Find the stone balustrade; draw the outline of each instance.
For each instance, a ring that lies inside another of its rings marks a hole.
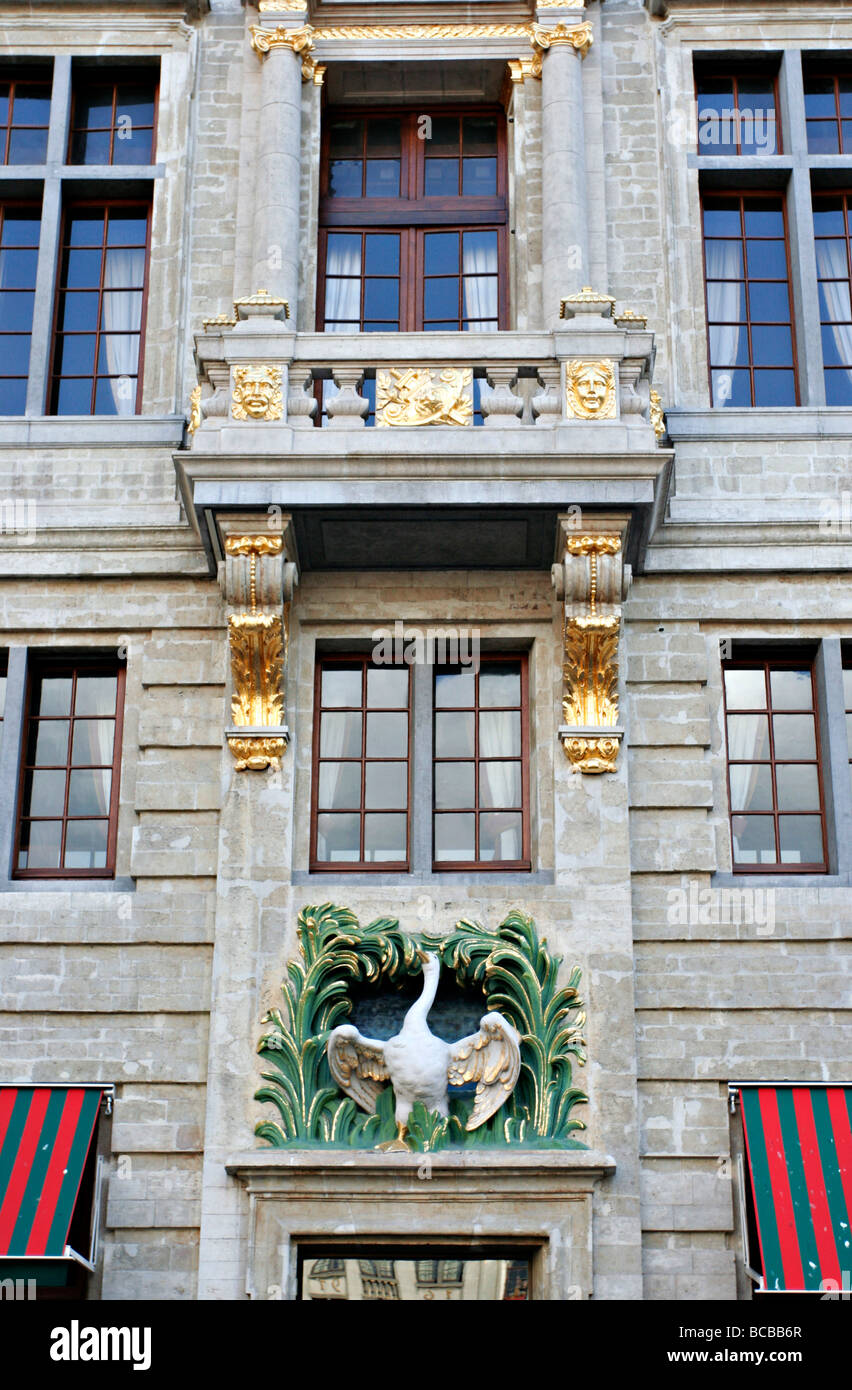
[[[215,452],[244,451],[250,434],[253,448],[286,450],[333,447],[329,440],[319,447],[318,432],[345,433],[362,430],[440,432],[483,428],[494,445],[496,433],[566,430],[557,447],[569,450],[653,450],[663,437],[660,415],[652,400],[653,338],[643,322],[587,311],[561,321],[555,329],[538,333],[334,334],[292,332],[285,315],[264,314],[261,292],[256,313],[242,305],[237,322],[208,323],[195,341],[200,395],[190,423],[190,448]]]

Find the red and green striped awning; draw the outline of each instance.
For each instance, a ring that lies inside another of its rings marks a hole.
[[[0,1087],[0,1258],[28,1257],[61,1258],[66,1254],[66,1243],[103,1092],[95,1087]]]
[[[840,1086],[778,1086],[741,1087],[742,1111],[766,1290],[770,1292],[806,1292],[841,1287],[843,1270],[849,1271],[852,1247],[852,1088]]]

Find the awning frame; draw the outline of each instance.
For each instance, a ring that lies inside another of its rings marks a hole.
[[[753,1188],[753,1176],[750,1169],[747,1173],[744,1154],[738,1153],[736,1167],[739,1188],[737,1196],[742,1237],[744,1273],[757,1285],[756,1291],[769,1294],[788,1294],[808,1296],[822,1295],[822,1289],[778,1288],[767,1288],[765,1276],[757,1273],[752,1264],[746,1198],[748,1189],[752,1190],[752,1200],[757,1203]],[[812,1092],[816,1090],[838,1090],[852,1091],[852,1080],[825,1080],[753,1080],[742,1082],[728,1082],[728,1095],[730,1114],[736,1114],[738,1096],[744,1090],[806,1090]],[[745,1122],[743,1117],[743,1130],[745,1133]]]
[[[4,1264],[65,1263],[70,1261],[81,1265],[90,1273],[95,1273],[100,1239],[102,1197],[105,1168],[104,1158],[100,1155],[96,1155],[95,1179],[92,1200],[92,1215],[88,1259],[66,1244],[61,1255],[39,1255],[23,1254],[19,1255],[3,1254],[0,1258]],[[60,1086],[89,1091],[95,1090],[101,1092],[100,1109],[106,1117],[112,1115],[115,1099],[115,1083],[80,1083],[61,1082]],[[17,1084],[16,1089],[39,1090],[57,1090],[57,1083],[28,1083]],[[11,1087],[14,1083],[3,1083],[4,1087]]]

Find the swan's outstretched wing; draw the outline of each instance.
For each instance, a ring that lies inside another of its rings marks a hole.
[[[384,1057],[384,1044],[380,1041],[363,1037],[354,1025],[344,1024],[331,1031],[328,1043],[328,1061],[333,1078],[341,1088],[369,1113],[375,1113],[377,1099],[383,1087],[380,1083],[390,1079]]]
[[[448,1079],[449,1085],[460,1085],[469,1081],[477,1081],[474,1106],[466,1126],[468,1132],[478,1127],[493,1115],[512,1093],[520,1074],[520,1036],[516,1029],[500,1015],[492,1012],[482,1017],[479,1032],[462,1039],[451,1046]]]

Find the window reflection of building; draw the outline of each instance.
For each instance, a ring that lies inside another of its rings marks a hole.
[[[306,1297],[312,1300],[347,1299],[348,1295],[345,1271],[345,1262],[341,1259],[324,1258],[314,1260],[308,1269]]]
[[[529,1259],[514,1260],[502,1258],[428,1259],[319,1258],[305,1263],[301,1297],[310,1300],[343,1299],[353,1301],[524,1301],[529,1299]]]
[[[397,1300],[401,1297],[395,1271],[394,1260],[368,1260],[362,1259],[358,1261],[362,1287],[362,1295],[365,1300]]]
[[[529,1289],[529,1262],[525,1260],[509,1261],[506,1276],[503,1297],[503,1301],[528,1301],[530,1296]]]

